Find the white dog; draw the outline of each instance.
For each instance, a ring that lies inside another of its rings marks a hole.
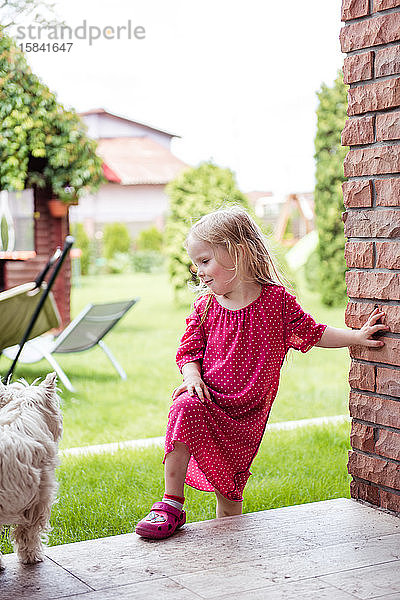
[[[55,499],[57,488],[54,471],[58,463],[57,457],[58,443],[62,434],[62,418],[56,384],[56,373],[50,373],[40,385],[29,385],[22,380],[7,386],[0,382],[0,531],[3,525],[12,525],[11,533],[15,549],[21,562],[28,564],[42,561],[44,557],[42,541],[47,539],[45,534],[50,530],[50,520],[51,507]]]

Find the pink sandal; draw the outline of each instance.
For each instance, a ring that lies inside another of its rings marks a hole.
[[[185,524],[186,520],[186,513],[164,502],[156,502],[152,507],[150,513],[137,524],[135,531],[140,536],[151,539],[164,539],[171,536],[179,528]]]

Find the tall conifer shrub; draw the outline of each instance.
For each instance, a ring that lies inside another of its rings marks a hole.
[[[329,306],[342,304],[346,296],[345,277],[346,264],[344,258],[344,232],[341,214],[344,210],[341,186],[344,180],[343,169],[343,162],[348,149],[341,146],[341,134],[346,120],[347,100],[346,89],[340,72],[331,88],[322,83],[321,90],[317,93],[319,100],[317,111],[317,131],[315,141],[316,174],[315,201],[316,225],[319,236],[317,251],[318,261],[314,260],[314,264],[318,269],[317,279],[322,302]]]
[[[187,290],[187,284],[190,279],[189,268],[191,264],[184,247],[184,242],[188,231],[192,224],[206,214],[228,204],[239,204],[249,210],[249,204],[245,195],[237,188],[234,175],[229,169],[223,169],[209,162],[205,162],[194,168],[187,169],[167,186],[167,190],[170,200],[170,210],[166,226],[166,246],[168,257],[168,266],[170,279],[173,287],[175,300],[178,304],[188,302],[192,299]]]

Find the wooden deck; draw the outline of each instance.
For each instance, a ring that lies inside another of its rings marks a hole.
[[[253,513],[241,516],[189,524],[170,539],[159,542],[146,540],[130,534],[48,548],[46,562],[32,566],[20,566],[15,555],[4,556],[6,568],[0,575],[0,600],[45,600],[65,598],[69,600],[197,600],[201,599],[214,600],[242,599],[249,600],[342,600],[361,599],[400,600],[400,519],[349,499],[338,499]]]

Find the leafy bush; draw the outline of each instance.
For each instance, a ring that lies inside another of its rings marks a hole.
[[[320,272],[320,263],[318,253],[315,249],[310,255],[307,260],[304,266],[304,274],[306,283],[310,291],[319,292],[320,290],[321,277]]]
[[[345,275],[346,266],[344,258],[344,232],[341,214],[344,210],[341,185],[344,180],[343,169],[343,162],[348,148],[341,147],[341,132],[345,124],[347,104],[346,89],[340,72],[332,88],[322,85],[321,90],[318,94],[319,104],[317,111],[317,132],[315,140],[316,178],[316,184],[314,197],[315,201],[316,225],[319,237],[317,252],[320,265],[320,289],[322,302],[327,306],[342,304],[346,296]]]
[[[300,213],[298,208],[294,209],[296,210],[293,210],[288,219],[285,231],[283,238],[286,240],[293,240],[295,236],[295,232],[297,238],[297,231],[295,231],[297,225],[300,217]]]
[[[187,291],[187,283],[190,279],[189,268],[191,264],[184,247],[184,241],[192,223],[206,214],[227,204],[239,204],[250,210],[247,198],[236,186],[234,175],[229,169],[223,169],[211,163],[206,162],[195,168],[188,169],[167,185],[167,193],[170,198],[170,213],[167,220],[166,231],[166,248],[169,262],[168,266],[170,278],[174,291],[175,301],[179,304],[190,302],[190,297]]]
[[[88,275],[91,256],[90,248],[91,246],[89,237],[86,232],[82,223],[76,223],[71,226],[71,232],[75,239],[75,247],[82,249],[82,254],[80,259],[81,269],[81,275]]]
[[[108,273],[118,274],[121,273],[127,273],[131,271],[131,258],[128,253],[120,252],[115,252],[112,258],[107,259],[105,266],[105,271]]]
[[[106,259],[113,259],[116,253],[128,253],[131,245],[131,240],[129,232],[126,226],[122,223],[113,223],[106,226],[104,230],[103,245],[103,251]]]
[[[162,266],[164,262],[164,256],[159,252],[148,250],[146,251],[144,250],[135,252],[132,256],[132,264],[135,272],[143,272],[148,273],[153,272],[159,270]]]
[[[150,251],[161,252],[163,244],[163,234],[154,226],[149,228],[141,231],[138,236],[135,243],[138,251]]]

